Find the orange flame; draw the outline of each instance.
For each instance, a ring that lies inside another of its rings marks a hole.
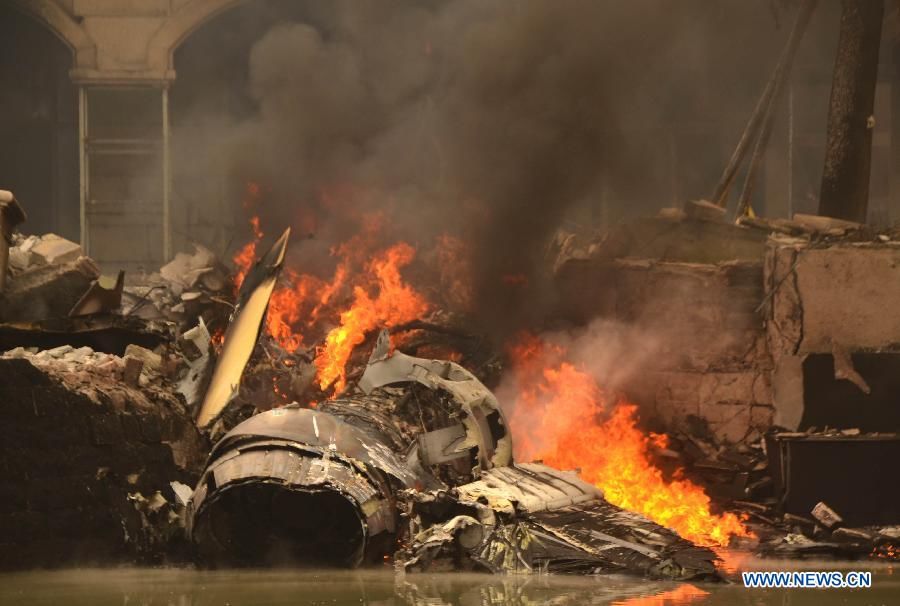
[[[897,546],[891,543],[887,543],[875,547],[869,556],[880,558],[894,560],[900,560],[900,547]]]
[[[375,278],[378,290],[377,295],[373,298],[366,289],[358,285],[353,288],[354,299],[351,307],[340,314],[340,326],[334,328],[326,336],[324,345],[319,349],[315,361],[320,389],[325,389],[334,383],[334,393],[340,393],[346,385],[346,364],[354,348],[362,342],[368,332],[379,327],[389,327],[415,319],[427,311],[429,305],[420,294],[404,282],[399,270],[410,263],[415,255],[415,249],[402,242],[392,246],[368,264],[367,269]]]
[[[240,288],[243,281],[256,259],[256,254],[257,240],[253,240],[244,245],[233,257],[233,262],[236,268],[234,279],[235,289]]]
[[[703,546],[727,545],[732,536],[752,536],[738,517],[730,513],[718,515],[711,512],[710,500],[702,488],[685,479],[666,480],[661,471],[650,462],[650,450],[665,444],[665,436],[644,433],[637,428],[637,406],[619,401],[610,411],[603,392],[591,376],[564,359],[565,352],[534,337],[525,337],[511,351],[517,393],[509,419],[516,449],[515,454],[519,460],[543,460],[546,464],[562,469],[580,469],[581,477],[602,489],[607,500],[617,506],[643,514],[652,520],[677,532],[683,537]]]
[[[256,259],[256,250],[258,241],[262,239],[264,235],[261,229],[259,215],[253,215],[249,220],[255,239],[247,243],[234,255],[233,262],[236,268],[234,279],[235,289],[239,288]],[[261,186],[257,183],[251,181],[246,184],[242,205],[248,211],[254,209],[260,203]]]
[[[649,596],[642,596],[630,598],[622,601],[613,602],[613,606],[659,606],[676,605],[681,606],[692,603],[703,601],[710,593],[691,584],[682,584],[673,589]]]
[[[266,323],[267,332],[287,351],[294,352],[304,344],[304,332],[310,331],[317,337],[325,334],[324,345],[316,351],[317,380],[322,390],[332,386],[337,394],[346,387],[346,365],[354,348],[363,342],[367,333],[379,327],[391,327],[417,318],[429,308],[425,298],[403,281],[399,271],[413,260],[416,250],[402,241],[373,256],[384,221],[383,213],[373,212],[356,215],[360,225],[358,233],[347,241],[333,247],[330,253],[339,259],[331,280],[286,269],[269,302]],[[235,283],[238,288],[255,261],[258,242],[264,236],[258,215],[253,215],[249,220],[255,239],[241,248],[233,259],[236,269]],[[251,212],[259,205],[262,187],[254,183],[248,183],[243,207]],[[341,198],[328,195],[323,199],[327,207],[339,204]],[[322,325],[338,320],[339,325],[326,333]]]

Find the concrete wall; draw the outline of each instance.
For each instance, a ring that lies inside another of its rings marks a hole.
[[[804,415],[803,361],[809,354],[832,354],[836,349],[851,355],[855,353],[900,353],[900,250],[900,243],[894,241],[853,243],[845,242],[828,245],[812,245],[805,241],[774,237],[767,247],[765,266],[766,290],[771,293],[766,310],[767,340],[774,364],[773,379],[775,390],[776,423],[791,428],[798,428]],[[848,400],[847,406],[856,405]]]
[[[636,377],[623,387],[627,395],[640,405],[645,418],[654,417],[670,429],[682,428],[690,415],[704,419],[720,441],[735,442],[757,439],[773,422],[771,362],[766,349],[766,335],[761,317],[756,310],[763,297],[762,247],[758,246],[760,260],[716,263],[696,263],[635,259],[619,259],[608,261],[581,261],[564,264],[556,276],[565,315],[579,321],[598,315],[624,322],[656,341],[652,358],[643,363]],[[721,226],[710,227],[717,235]]]

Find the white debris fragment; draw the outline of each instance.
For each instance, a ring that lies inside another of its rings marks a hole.
[[[40,263],[51,265],[60,264],[75,260],[84,255],[83,250],[79,244],[70,241],[55,234],[50,233],[45,235],[36,243],[31,247],[30,251]]]
[[[170,485],[176,497],[176,500],[179,505],[186,506],[190,500],[193,493],[193,491],[189,486],[177,481],[171,481]]]

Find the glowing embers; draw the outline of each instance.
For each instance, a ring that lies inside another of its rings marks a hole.
[[[566,360],[564,351],[535,337],[525,336],[511,350],[513,376],[517,392],[514,402],[507,402],[508,417],[514,438],[515,456],[519,461],[538,460],[560,469],[580,469],[581,477],[602,489],[607,500],[620,507],[640,513],[702,546],[727,545],[732,536],[751,536],[739,518],[731,513],[712,514],[709,498],[700,487],[677,476],[668,481],[650,461],[651,445],[662,446],[666,444],[666,436],[645,433],[637,428],[637,407],[622,401],[608,402],[604,393],[591,376]]]

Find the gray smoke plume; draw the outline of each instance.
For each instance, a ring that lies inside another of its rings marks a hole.
[[[328,247],[358,232],[362,215],[382,211],[385,243],[401,238],[426,249],[443,232],[463,238],[471,259],[475,309],[486,325],[505,333],[539,313],[546,293],[538,271],[548,238],[571,209],[660,179],[655,157],[668,157],[668,145],[651,126],[676,119],[699,119],[714,105],[731,104],[738,126],[755,101],[782,38],[766,2],[674,0],[468,0],[438,1],[386,0],[331,0],[309,3],[303,21],[277,23],[254,44],[249,56],[246,89],[255,108],[220,140],[230,173],[266,184],[268,202],[259,209],[265,227],[291,223],[315,234],[315,242],[300,246],[300,270],[324,265]],[[719,73],[732,76],[715,98],[694,83],[714,81]],[[673,202],[648,196],[642,210],[653,210]]]

